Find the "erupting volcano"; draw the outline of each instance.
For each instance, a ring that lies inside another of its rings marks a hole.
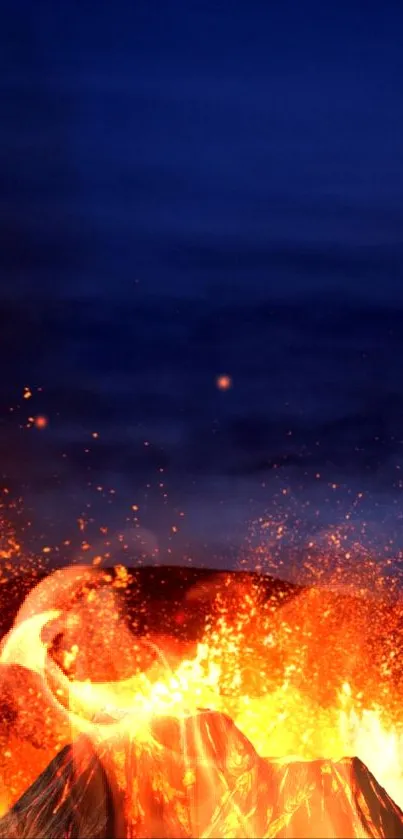
[[[401,711],[403,612],[402,602],[380,581],[371,591],[338,591],[331,587],[298,587],[263,576],[166,568],[143,568],[130,574],[121,566],[110,571],[72,566],[45,577],[29,591],[2,643],[0,670],[1,802],[0,837],[168,837],[398,837],[403,835],[403,719]]]

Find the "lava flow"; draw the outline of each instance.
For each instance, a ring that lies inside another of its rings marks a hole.
[[[391,598],[384,583],[374,585],[372,594],[312,587],[267,597],[261,578],[224,573],[215,580],[188,588],[179,605],[172,606],[178,628],[201,607],[204,613],[202,632],[190,641],[185,633],[147,631],[147,609],[139,599],[137,615],[128,616],[123,596],[131,578],[123,567],[110,571],[73,567],[50,574],[30,592],[2,644],[0,662],[0,800],[3,816],[0,820],[0,836],[173,836],[284,836],[403,836],[403,732],[401,655],[403,638],[403,606],[398,597]]]

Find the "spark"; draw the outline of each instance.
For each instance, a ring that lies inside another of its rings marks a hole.
[[[216,385],[219,390],[224,391],[228,391],[232,386],[232,379],[229,375],[225,374],[222,374],[217,377],[216,381]]]
[[[39,415],[34,418],[34,424],[37,429],[41,430],[45,429],[48,425],[48,418],[43,415]]]

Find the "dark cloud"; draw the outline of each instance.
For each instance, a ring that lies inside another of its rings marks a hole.
[[[319,278],[323,283],[336,277],[348,277],[352,280],[360,279],[366,282],[380,281],[383,276],[394,276],[401,277],[401,269],[403,249],[402,245],[374,246],[343,246],[339,244],[319,245],[299,245],[290,240],[280,246],[254,241],[223,241],[213,244],[207,243],[200,246],[179,242],[174,250],[171,246],[166,252],[169,262],[175,262],[180,268],[203,273],[207,271],[214,272],[220,277],[226,273],[247,275],[252,279],[265,276],[269,284],[271,272],[275,272],[276,280],[284,273],[287,278],[296,273],[306,275],[312,279]]]
[[[390,4],[380,20],[374,4],[367,8],[364,22],[358,3],[339,4],[330,24],[315,1],[302,14],[298,3],[264,4],[252,16],[245,6],[229,13],[224,5],[171,3],[169,13],[160,2],[156,11],[120,0],[114,12],[99,13],[96,23],[73,4],[41,4],[41,10],[27,8],[22,22],[15,7],[9,7],[1,34],[2,147],[0,151],[1,182],[1,282],[11,296],[46,293],[60,296],[131,297],[136,278],[160,295],[167,290],[180,295],[203,295],[212,281],[240,284],[249,293],[270,286],[273,295],[293,297],[330,286],[346,294],[402,301],[400,197],[403,177],[400,142],[402,115],[398,33],[401,27],[401,10]],[[373,39],[380,26],[383,37]]]
[[[40,386],[42,391],[4,419],[3,445],[10,451],[10,435],[16,421],[35,411],[47,414],[52,422],[44,437],[34,430],[20,431],[17,448],[30,470],[44,469],[63,453],[68,454],[68,470],[114,471],[124,476],[131,471],[143,474],[161,465],[183,474],[248,474],[290,465],[305,470],[329,463],[349,474],[376,468],[400,452],[403,398],[399,382],[400,354],[403,348],[402,313],[396,310],[322,304],[278,305],[268,302],[225,305],[218,296],[217,302],[177,302],[139,298],[138,304],[124,307],[103,304],[39,302],[4,304],[1,315],[3,348],[8,360],[4,381],[12,405],[20,398],[23,385]],[[215,375],[229,370],[235,386],[224,395],[215,388]],[[93,431],[100,431],[100,439],[91,444],[91,457],[84,452]],[[11,456],[6,453],[2,463],[10,465]],[[148,438],[153,445],[147,450],[143,445]]]
[[[10,3],[0,34],[2,137],[0,153],[0,335],[2,366],[0,449],[2,479],[18,494],[22,490],[38,521],[72,521],[88,504],[100,517],[103,498],[114,528],[135,497],[142,500],[142,526],[171,534],[172,517],[186,506],[187,544],[220,545],[240,532],[288,484],[303,495],[327,522],[339,509],[318,486],[316,473],[356,490],[361,486],[390,506],[400,499],[403,331],[402,184],[401,10],[398,4],[366,4],[338,2],[331,11],[319,2],[258,2],[252,15],[248,4],[125,2],[99,8],[96,19],[82,3],[27,4],[23,15]],[[41,412],[50,419],[46,431],[27,428],[28,417]],[[231,375],[234,387],[222,394],[214,385],[221,372]],[[27,384],[34,391],[31,401],[20,397]],[[120,499],[112,509],[112,487]]]

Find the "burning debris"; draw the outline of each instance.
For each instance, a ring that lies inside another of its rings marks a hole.
[[[313,588],[281,591],[246,575],[224,575],[183,586],[178,603],[170,603],[171,623],[165,618],[163,602],[154,601],[154,625],[151,632],[152,604],[146,602],[140,582],[119,570],[108,572],[79,567],[60,570],[39,583],[28,595],[0,649],[0,805],[0,837],[59,839],[63,837],[224,837],[398,837],[403,835],[403,730],[400,706],[401,675],[396,663],[403,633],[401,604],[379,596],[371,600]],[[204,612],[203,629],[190,638],[188,620],[199,608]],[[128,607],[127,590],[131,587],[132,611]]]

